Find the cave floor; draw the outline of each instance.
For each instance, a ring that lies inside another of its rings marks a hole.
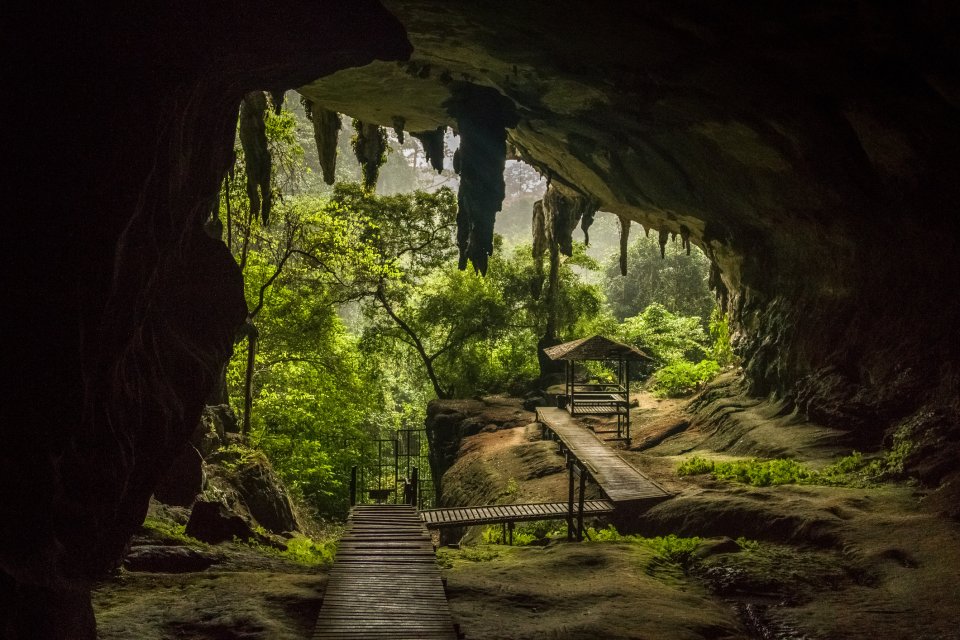
[[[704,426],[684,411],[687,401],[658,399],[642,392],[635,412],[633,449],[620,453],[676,496],[650,510],[636,525],[646,536],[696,536],[704,540],[690,558],[681,563],[664,562],[643,545],[620,542],[571,543],[541,540],[546,546],[475,545],[483,535],[478,528],[467,531],[460,550],[442,550],[452,610],[469,638],[777,638],[781,639],[898,638],[942,640],[960,637],[960,523],[939,516],[925,503],[927,492],[907,484],[888,483],[864,487],[793,485],[761,487],[712,480],[709,476],[679,477],[675,472],[680,461],[694,455],[718,459],[787,456],[818,469],[849,453],[837,431],[803,422],[762,401],[731,402],[724,410],[730,418]],[[502,430],[488,429],[463,441],[457,462],[445,475],[445,489],[457,496],[454,504],[564,500],[567,476],[549,444],[540,441],[537,428],[530,426]]]
[[[790,455],[816,468],[846,453],[831,430],[808,425],[757,402],[737,409],[721,428],[700,426],[684,410],[685,402],[642,396],[635,415],[634,448],[620,453],[676,496],[652,509],[636,524],[645,536],[700,537],[702,542],[682,560],[666,559],[649,545],[626,541],[570,543],[542,538],[523,547],[481,543],[482,529],[468,529],[459,548],[441,548],[439,557],[454,617],[470,639],[683,639],[759,638],[787,640],[894,639],[946,640],[960,638],[960,525],[930,510],[924,490],[905,484],[853,487],[798,486],[756,487],[712,480],[709,476],[677,477],[678,462],[694,454],[718,459]],[[309,638],[321,601],[326,578],[324,568],[307,568],[246,546],[216,545],[222,560],[206,571],[179,574],[124,571],[99,586],[94,595],[100,638],[227,640]],[[568,484],[562,459],[534,425],[499,429],[494,424],[463,440],[458,459],[443,479],[451,504],[515,503],[564,500]]]

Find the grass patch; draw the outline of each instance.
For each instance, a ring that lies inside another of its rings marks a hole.
[[[286,550],[281,550],[275,547],[257,541],[253,539],[247,540],[234,539],[235,543],[245,545],[256,550],[259,554],[280,558],[306,567],[329,566],[333,564],[337,548],[337,541],[333,539],[320,541],[316,541],[306,536],[297,536],[285,541]]]
[[[520,523],[515,526],[513,536],[513,546],[526,546],[541,543],[546,539],[554,539],[566,536],[566,522],[561,520],[546,520]],[[492,525],[485,528],[481,535],[481,543],[486,544],[505,544],[509,539],[505,540],[502,525]]]
[[[307,537],[294,537],[287,542],[287,551],[280,552],[282,556],[291,561],[304,566],[332,566],[338,545],[336,540],[316,541]]]
[[[185,525],[181,525],[170,521],[147,516],[142,525],[143,530],[152,536],[164,541],[189,546],[207,548],[209,545],[190,536],[185,533]]]
[[[702,543],[701,537],[681,537],[673,534],[649,538],[638,535],[626,535],[619,533],[615,527],[611,525],[603,529],[588,528],[589,540],[596,543],[611,542],[625,542],[642,546],[651,550],[654,554],[655,558],[685,567],[689,564],[694,550]]]
[[[501,556],[504,551],[504,547],[496,547],[489,545],[484,544],[472,546],[463,546],[458,549],[444,548],[438,549],[436,553],[436,560],[439,567],[445,569],[449,569],[454,567],[458,561],[463,561],[477,563],[491,561]]]
[[[819,471],[814,470],[795,460],[784,458],[768,460],[757,459],[737,461],[713,461],[700,456],[695,456],[681,463],[677,469],[677,475],[685,476],[711,474],[715,479],[738,482],[760,487],[793,484],[832,486],[867,487],[884,480],[902,477],[904,459],[911,449],[910,442],[901,441],[879,458],[867,459],[857,450]]]

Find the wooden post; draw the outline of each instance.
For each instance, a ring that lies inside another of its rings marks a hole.
[[[626,445],[629,450],[631,444],[630,423],[630,367],[629,360],[626,360],[625,367],[626,376],[625,374],[626,408]]]
[[[574,505],[574,463],[572,457],[568,457],[567,463],[569,471],[568,513],[567,518],[568,529],[567,534],[568,541],[572,541],[574,533],[573,519]]]
[[[512,547],[513,542],[514,522],[510,521],[511,522],[508,522],[509,542],[509,546],[510,544]]]
[[[577,534],[577,541],[583,541],[583,515],[584,507],[586,478],[587,476],[585,468],[581,463],[578,468],[580,474],[579,493],[578,511]]]
[[[354,465],[351,470],[351,475],[350,479],[349,490],[350,506],[352,507],[356,505],[357,486],[357,467],[358,466]]]
[[[399,459],[400,441],[399,437],[395,436],[394,441],[394,503],[399,502],[400,498],[397,488],[399,481]]]
[[[411,474],[411,495],[409,503],[411,505],[419,508],[419,486],[418,467],[412,467]]]

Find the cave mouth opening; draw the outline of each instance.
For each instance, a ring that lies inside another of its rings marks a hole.
[[[495,121],[458,112],[481,137],[508,130],[511,144],[552,169],[557,184],[578,185],[606,209],[649,226],[689,235],[718,264],[751,393],[789,398],[800,412],[879,443],[903,431],[911,446],[904,466],[924,484],[936,485],[955,473],[960,431],[959,304],[942,293],[960,288],[955,150],[959,147],[952,3],[920,3],[896,10],[873,3],[829,10],[800,4],[759,15],[747,4],[724,15],[679,5],[658,16],[640,5],[615,20],[593,6],[513,21],[481,4],[458,9],[389,0],[390,14],[376,2],[316,3],[293,0],[284,11],[256,12],[235,2],[159,8],[149,15],[99,6],[38,16],[16,13],[5,47],[33,108],[23,114],[30,126],[5,128],[22,154],[22,184],[50,185],[48,148],[70,153],[60,188],[13,189],[8,209],[43,214],[16,216],[9,242],[27,248],[45,242],[4,271],[20,312],[10,317],[11,360],[23,365],[11,395],[16,419],[5,421],[2,588],[19,617],[8,623],[23,637],[96,637],[87,603],[90,580],[114,564],[139,521],[158,479],[192,431],[247,312],[240,279],[229,255],[201,230],[230,158],[236,104],[249,90],[353,79],[338,72],[351,65],[375,78],[415,80],[411,95],[383,83],[361,96],[367,105],[443,88],[443,105],[455,81],[461,100],[486,99]],[[480,187],[471,197],[472,226],[464,242],[469,262],[487,250],[488,191]],[[515,104],[470,93],[477,81]],[[509,12],[538,12],[536,3],[513,3]]]
[[[392,431],[421,431],[429,398],[469,397],[490,393],[543,394],[552,377],[541,348],[601,331],[647,349],[658,364],[633,371],[641,380],[668,363],[688,376],[663,393],[687,393],[733,361],[728,343],[719,363],[710,330],[717,321],[715,296],[710,290],[711,262],[688,238],[646,231],[630,242],[630,221],[613,214],[588,209],[595,205],[568,187],[557,194],[543,172],[506,151],[501,176],[504,197],[497,212],[496,245],[485,279],[455,270],[460,215],[453,197],[461,180],[458,132],[440,126],[428,135],[405,132],[398,117],[392,130],[338,113],[323,113],[316,103],[291,91],[283,95],[246,95],[239,119],[235,165],[223,183],[217,205],[205,226],[209,235],[225,243],[245,279],[248,317],[213,402],[240,412],[240,433],[256,448],[264,450],[282,476],[319,501],[310,505],[324,514],[343,514],[349,469],[358,465],[360,477],[382,477],[381,452],[371,453],[371,445],[396,447]],[[250,178],[250,157],[272,158],[268,175],[272,206],[267,219],[262,214],[262,185]],[[327,460],[325,473],[304,464],[311,446]],[[259,151],[250,144],[252,123],[263,127]],[[250,104],[260,104],[255,124],[246,112]],[[595,376],[610,373],[598,369],[580,373]]]

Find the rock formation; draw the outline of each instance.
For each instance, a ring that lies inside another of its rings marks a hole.
[[[960,184],[955,178],[960,140],[960,48],[947,26],[959,18],[957,7],[943,0],[895,9],[874,1],[843,8],[823,2],[767,7],[667,3],[564,5],[563,11],[534,2],[506,6],[477,3],[455,9],[429,0],[384,0],[405,25],[415,50],[410,60],[343,71],[299,88],[306,95],[373,122],[379,114],[402,114],[409,131],[459,123],[449,106],[467,83],[489,100],[491,90],[511,101],[519,123],[507,129],[508,144],[551,179],[573,186],[622,220],[624,232],[631,221],[659,231],[662,244],[673,236],[702,248],[715,264],[712,281],[730,316],[752,394],[775,394],[811,418],[849,429],[852,438],[875,443],[901,429],[922,442],[912,462],[931,457],[941,462],[923,465],[923,479],[935,483],[959,444],[960,304],[945,294],[960,285],[957,208]]]
[[[633,3],[443,3],[432,0],[385,0],[398,21],[372,0],[319,3],[291,0],[276,8],[232,1],[135,9],[128,5],[39,6],[36,15],[11,11],[3,44],[7,83],[18,94],[3,130],[3,148],[17,159],[7,167],[4,290],[13,302],[5,316],[6,362],[16,375],[0,424],[0,600],[4,637],[94,638],[89,581],[115,564],[160,477],[192,431],[246,313],[239,273],[223,246],[202,231],[231,155],[238,105],[248,92],[295,86],[317,106],[385,127],[401,117],[408,132],[459,125],[464,144],[463,255],[483,271],[500,191],[493,171],[505,158],[505,142],[553,179],[575,186],[603,209],[701,246],[716,264],[715,278],[733,322],[751,393],[779,395],[788,406],[876,443],[890,429],[909,434],[916,443],[907,463],[927,483],[955,469],[960,419],[960,340],[957,152],[960,148],[958,6],[945,0],[916,3]]]
[[[45,6],[11,16],[3,46],[9,82],[31,97],[11,127],[4,127],[4,149],[17,150],[16,189],[5,189],[6,212],[4,286],[14,305],[5,315],[3,335],[11,347],[5,357],[16,380],[3,411],[0,456],[0,637],[94,639],[96,631],[89,602],[90,582],[117,564],[130,536],[141,524],[153,489],[191,434],[246,314],[239,271],[224,246],[202,229],[230,161],[240,102],[248,92],[299,85],[348,66],[408,56],[410,47],[398,22],[372,0],[318,3],[294,0],[274,9],[236,2],[154,6],[140,10],[128,5]]]

